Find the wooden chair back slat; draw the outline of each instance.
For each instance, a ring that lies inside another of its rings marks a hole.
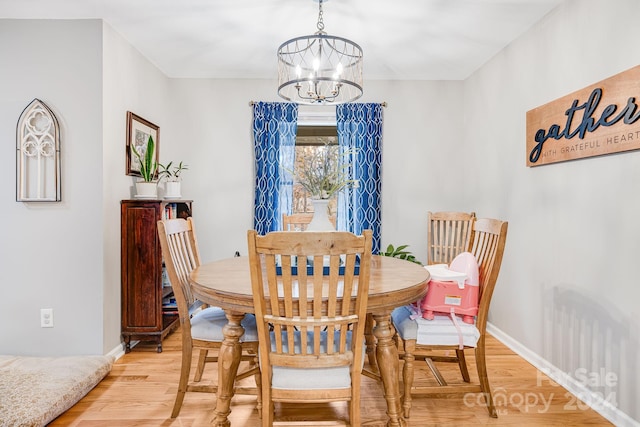
[[[285,231],[305,231],[308,225],[313,219],[313,213],[298,213],[296,214],[290,214],[292,215],[283,214],[282,219],[282,229]],[[333,225],[335,229],[336,226],[336,219],[335,215],[330,215],[329,218],[330,221]]]
[[[506,242],[508,223],[500,220],[487,218],[480,218],[475,220],[471,238],[470,252],[474,255],[478,263],[479,271],[479,307],[476,325],[483,335],[486,329],[486,324],[490,303],[500,270]]]
[[[189,285],[189,275],[201,262],[192,218],[158,221],[159,237],[166,269],[172,286],[182,324],[189,324],[189,310],[196,301]]]
[[[474,212],[428,212],[428,223],[427,240],[428,244],[427,261],[427,265],[436,264],[449,264],[458,254],[469,250],[469,246],[473,222],[476,217]]]

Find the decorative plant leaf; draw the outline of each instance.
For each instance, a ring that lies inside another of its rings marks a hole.
[[[188,170],[188,166],[181,161],[178,165],[173,166],[173,161],[170,161],[167,165],[159,164],[158,166],[159,170],[158,174],[160,178],[164,178],[168,181],[180,181],[182,171]]]
[[[409,251],[404,250],[410,245],[401,245],[396,248],[391,244],[389,244],[385,252],[380,252],[379,255],[398,258],[402,259],[418,264],[422,265],[422,263],[416,259],[414,255]]]
[[[157,167],[157,163],[153,159],[155,152],[155,144],[151,135],[149,137],[144,155],[144,160],[137,150],[134,143],[131,146],[132,150],[140,163],[140,173],[142,177],[145,182],[151,182],[155,177]]]
[[[304,159],[304,161],[297,165],[295,171],[286,169],[290,173],[295,176],[296,180],[308,193],[313,198],[326,199],[331,198],[334,194],[347,187],[354,186],[356,182],[350,176],[350,172],[351,164],[350,159],[356,151],[355,149],[342,149],[337,145],[326,144],[322,147],[320,147]]]

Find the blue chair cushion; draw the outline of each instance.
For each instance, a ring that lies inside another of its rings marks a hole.
[[[395,309],[391,315],[394,326],[400,336],[404,340],[416,340],[417,344],[428,345],[458,345],[460,338],[459,333],[450,316],[446,314],[436,314],[433,320],[427,320],[420,317],[416,319],[411,319],[411,312],[408,307],[404,306]],[[463,322],[461,317],[457,316],[456,320],[462,334],[463,345],[470,347],[475,347],[480,336],[480,333],[474,324],[468,324]]]
[[[222,330],[228,321],[223,310],[218,307],[208,307],[198,311],[191,317],[191,333],[193,338],[203,340],[215,342],[221,342],[224,338]],[[258,337],[255,316],[247,313],[241,323],[245,330],[244,335],[240,338],[240,342],[254,342],[258,341]]]

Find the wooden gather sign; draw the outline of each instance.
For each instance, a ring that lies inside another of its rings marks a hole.
[[[640,112],[635,98],[640,94],[640,65],[527,112],[526,118],[527,122],[526,127],[527,166],[536,166],[589,157],[640,149]]]

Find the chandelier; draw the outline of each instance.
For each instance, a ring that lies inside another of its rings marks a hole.
[[[287,41],[280,45],[278,49],[278,95],[289,101],[306,104],[323,104],[327,103],[338,104],[354,101],[363,95],[362,76],[363,53],[361,47],[355,43],[345,38],[328,35],[324,30],[323,13],[322,5],[324,0],[316,0],[319,4],[319,10],[317,24],[317,32],[312,35],[297,37]]]

